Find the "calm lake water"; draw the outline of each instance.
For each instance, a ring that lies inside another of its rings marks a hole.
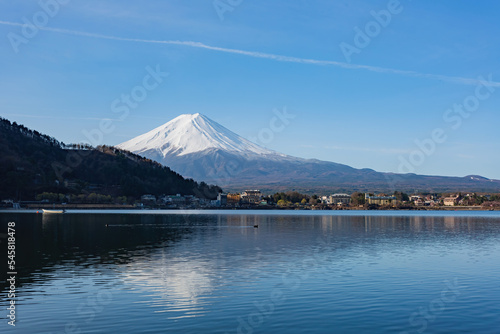
[[[0,213],[2,261],[0,333],[371,333],[500,333],[500,216],[498,212],[409,213],[405,212],[249,212],[242,211],[184,212],[70,212],[63,215],[23,213]],[[8,221],[16,222],[17,289],[16,328],[7,325],[6,242],[5,235]]]

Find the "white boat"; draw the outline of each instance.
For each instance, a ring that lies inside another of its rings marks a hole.
[[[54,210],[42,209],[43,213],[52,214],[62,214],[66,211],[64,210]]]

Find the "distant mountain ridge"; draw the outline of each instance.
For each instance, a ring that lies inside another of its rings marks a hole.
[[[368,169],[356,169],[343,164],[313,159],[305,159],[282,154],[262,147],[245,139],[202,114],[183,114],[170,121],[144,134],[116,146],[141,155],[170,167],[186,177],[219,185],[229,190],[240,190],[244,188],[258,188],[269,191],[287,190],[294,189],[308,192],[329,191],[375,191],[388,192],[396,190],[430,192],[463,191],[500,191],[500,181],[492,180],[479,176],[456,177],[428,176],[409,174],[383,173]]]

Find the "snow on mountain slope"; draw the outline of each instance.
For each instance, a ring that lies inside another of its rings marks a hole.
[[[307,192],[324,191],[367,191],[392,192],[396,189],[402,191],[412,191],[416,189],[435,192],[478,191],[482,189],[500,189],[500,181],[483,180],[481,177],[472,175],[464,178],[416,175],[412,174],[381,173],[370,169],[357,169],[339,163],[294,157],[266,149],[243,138],[219,124],[200,114],[182,115],[163,125],[149,132],[121,144],[117,147],[138,154],[165,165],[184,176],[238,191],[242,189],[265,189],[269,191],[282,191],[292,189],[302,189]]]
[[[204,151],[210,149],[218,149],[230,152],[239,153],[246,155],[250,154],[263,155],[273,155],[284,156],[276,152],[266,149],[251,142],[238,135],[214,121],[203,115],[198,113],[194,114],[187,114],[181,115],[161,126],[121,144],[117,145],[117,147],[140,154],[147,151],[155,151],[164,157],[168,155],[182,156],[188,154]]]

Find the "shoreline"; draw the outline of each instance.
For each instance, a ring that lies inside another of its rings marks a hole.
[[[482,206],[420,206],[399,208],[397,207],[382,207],[378,208],[358,207],[300,207],[288,206],[284,207],[267,205],[266,206],[250,205],[246,205],[235,207],[226,206],[216,207],[174,206],[173,207],[157,206],[149,206],[139,207],[135,205],[107,204],[27,204],[26,207],[19,209],[35,210],[49,209],[89,210],[139,210],[198,210],[202,211],[209,210],[234,210],[267,211],[271,210],[278,211],[499,211],[499,208],[486,208]],[[5,208],[0,208],[1,211]]]
[[[385,209],[352,208],[332,209],[288,208],[266,207],[268,208],[250,207],[228,208],[219,207],[193,208],[184,207],[170,208],[140,208],[130,205],[122,206],[116,206],[106,205],[98,206],[89,204],[80,206],[72,205],[58,205],[47,207],[32,207],[15,209],[13,208],[0,208],[0,213],[18,212],[35,213],[43,214],[42,209],[61,209],[79,211],[124,211],[145,212],[143,213],[162,211],[182,212],[189,211],[197,211],[201,212],[208,211],[226,211],[231,212],[244,211],[267,212],[265,211],[284,212],[336,212],[340,213],[369,211],[370,212],[493,212],[500,211],[500,209],[491,209],[480,207],[453,207],[447,208],[443,207],[437,208],[420,208],[410,209],[406,208],[402,209],[395,208]]]
[[[300,207],[288,206],[284,207],[267,205],[266,206],[248,205],[233,207],[224,206],[218,207],[213,207],[205,206],[201,207],[189,206],[174,206],[170,207],[160,206],[146,206],[140,207],[135,205],[125,204],[127,205],[119,204],[27,204],[20,208],[0,207],[0,211],[23,210],[39,210],[46,209],[50,210],[54,209],[63,210],[61,209],[72,210],[135,210],[139,211],[160,210],[198,210],[202,211],[211,210],[234,210],[267,211],[271,210],[276,211],[500,211],[500,208],[489,208],[481,206],[434,206],[396,207],[382,207],[378,208],[358,207],[330,207],[326,206],[322,207]]]

